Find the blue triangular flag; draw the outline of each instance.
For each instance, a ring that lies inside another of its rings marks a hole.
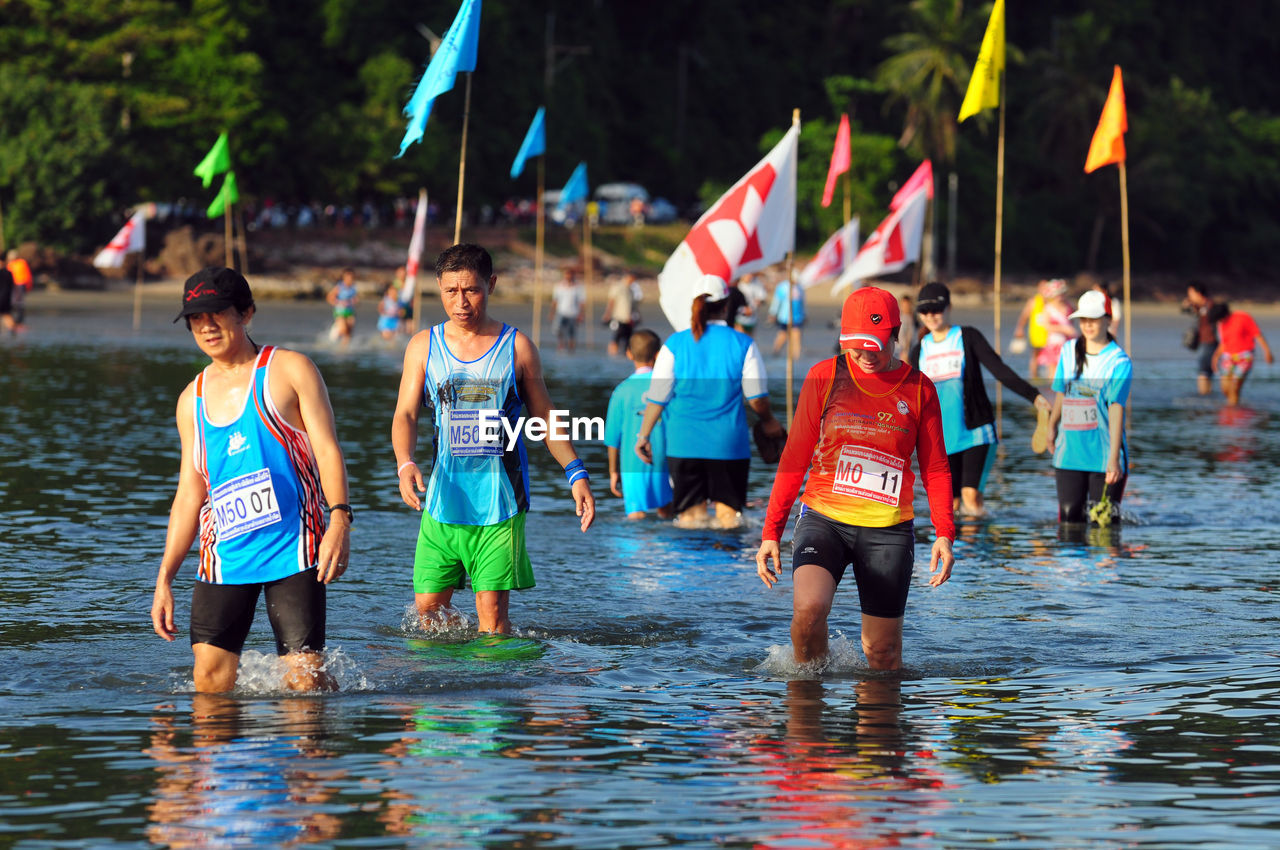
[[[435,99],[453,88],[457,73],[474,71],[477,57],[478,33],[482,0],[464,0],[463,4],[431,60],[404,112],[409,121],[397,158],[401,157],[411,144],[421,140]]]
[[[584,161],[579,163],[561,191],[557,208],[562,209],[574,202],[587,199],[589,191],[586,162]]]
[[[510,175],[512,179],[519,177],[523,170],[527,159],[545,154],[545,107],[539,107],[525,136],[511,168]]]

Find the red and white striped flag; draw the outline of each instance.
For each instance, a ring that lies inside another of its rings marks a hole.
[[[861,281],[901,270],[911,263],[919,260],[925,214],[929,193],[922,185],[912,194],[895,200],[899,204],[867,239],[855,258],[846,268],[832,289],[833,295],[849,287],[860,285]]]
[[[831,277],[838,276],[855,256],[859,235],[859,219],[855,217],[845,225],[832,234],[811,261],[803,268],[798,277],[798,281],[802,287],[806,289]]]
[[[703,275],[715,275],[728,282],[739,276],[779,262],[794,248],[795,232],[797,148],[800,128],[796,123],[772,151],[715,203],[698,221],[667,261],[659,276],[660,304],[673,329],[679,331],[690,327],[694,291]]]
[[[110,242],[93,260],[93,266],[100,268],[122,268],[126,254],[145,251],[145,209],[138,209]]]
[[[408,251],[405,280],[399,295],[400,304],[409,304],[415,294],[416,278],[420,268],[421,258],[425,245],[425,233],[428,209],[428,197],[426,188],[420,188],[416,211],[413,231]]]

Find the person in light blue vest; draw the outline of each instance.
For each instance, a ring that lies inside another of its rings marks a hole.
[[[722,277],[703,275],[695,289],[691,310],[691,327],[672,335],[660,350],[652,371],[644,416],[634,450],[647,463],[654,461],[650,435],[661,419],[667,428],[667,456],[673,484],[673,506],[679,524],[698,526],[709,521],[708,503],[714,506],[715,524],[725,528],[739,526],[745,504],[750,457],[750,439],[743,400],[758,414],[765,435],[775,439],[786,434],[771,412],[764,363],[752,338],[727,326],[729,287]]]
[[[392,432],[400,494],[407,505],[423,512],[414,562],[415,605],[424,624],[451,613],[452,592],[465,586],[468,575],[474,592],[480,632],[510,634],[509,591],[533,588],[535,581],[525,542],[525,515],[529,508],[528,463],[521,426],[537,421],[554,426],[546,434],[545,445],[564,471],[584,533],[594,520],[595,507],[586,470],[567,434],[556,429],[552,402],[543,379],[538,349],[524,334],[488,314],[488,302],[497,282],[489,253],[479,245],[461,243],[446,249],[436,260],[436,275],[447,320],[414,336],[407,345]],[[429,480],[416,461],[419,411],[425,406],[433,409],[436,440]],[[522,420],[521,408],[528,408],[529,420]]]
[[[976,327],[952,325],[950,317],[951,298],[949,289],[942,283],[930,282],[919,291],[915,308],[927,332],[909,348],[907,362],[921,370],[933,383],[938,393],[942,414],[945,445],[952,476],[953,512],[975,518],[984,514],[983,489],[995,454],[993,450],[997,440],[994,411],[987,395],[983,379],[984,368],[1004,385],[1033,404],[1046,424],[1052,405],[1051,399],[1019,376],[997,355],[985,337]]]

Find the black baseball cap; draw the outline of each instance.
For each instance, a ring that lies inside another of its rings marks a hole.
[[[189,277],[184,284],[182,309],[174,321],[199,313],[216,313],[233,306],[243,311],[254,305],[253,299],[248,282],[241,274],[233,269],[222,267],[206,267]]]
[[[950,293],[946,286],[937,282],[930,282],[921,288],[917,296],[916,313],[940,313],[950,306]]]

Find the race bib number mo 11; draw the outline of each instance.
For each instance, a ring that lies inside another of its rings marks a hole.
[[[896,507],[899,503],[905,460],[864,446],[846,445],[842,449],[837,465],[832,490],[838,494],[857,497]]]
[[[481,456],[499,456],[503,453],[502,434],[499,410],[484,411],[488,414],[481,418],[481,409],[462,409],[450,408],[447,425],[449,450],[454,457]]]
[[[1063,398],[1062,422],[1064,430],[1081,431],[1094,430],[1098,428],[1099,417],[1097,405],[1094,399],[1088,398]]]
[[[229,540],[260,528],[279,522],[281,517],[269,470],[265,468],[227,481],[213,489],[211,496],[211,504],[218,530],[220,540]]]

